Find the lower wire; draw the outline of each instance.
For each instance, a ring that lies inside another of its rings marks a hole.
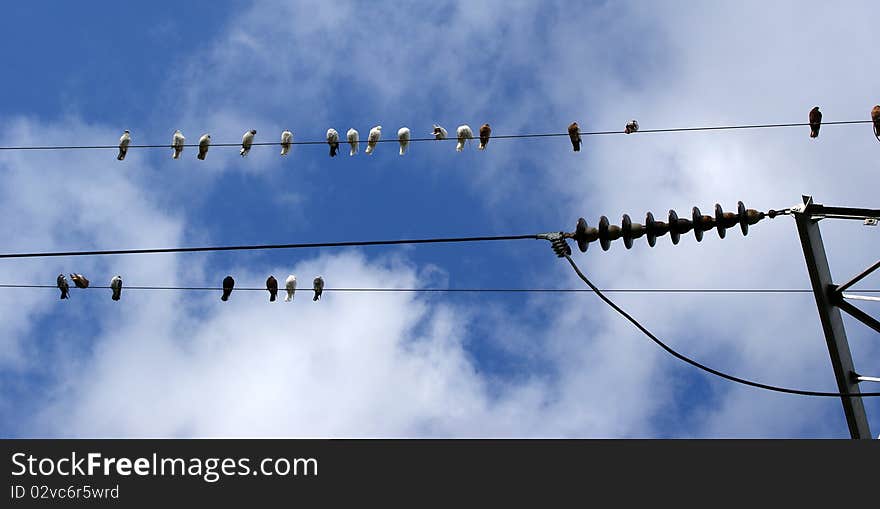
[[[711,374],[733,382],[765,390],[796,395],[819,397],[838,397],[842,398],[875,397],[880,396],[880,392],[862,393],[845,393],[813,391],[781,387],[753,381],[725,373],[702,364],[679,353],[664,343],[629,314],[612,301],[585,276],[570,256],[566,255],[565,257],[579,277],[589,286],[598,297],[630,322],[644,334],[668,353],[680,360]]]

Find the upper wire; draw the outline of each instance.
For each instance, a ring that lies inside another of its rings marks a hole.
[[[688,127],[674,128],[641,129],[631,134],[667,133],[703,131],[735,130],[798,127],[810,126],[810,123],[794,123],[758,124]],[[52,150],[119,149],[119,144],[114,145],[53,145],[31,146],[0,146],[0,150],[10,151],[19,150]],[[568,131],[563,133],[535,133],[500,135],[491,135],[489,139],[513,139],[555,137],[569,137]],[[623,130],[606,130],[604,131],[579,131],[580,136],[627,135]],[[824,121],[822,126],[837,125],[847,125],[872,123],[872,120]],[[166,149],[173,148],[171,144],[130,144],[127,148]],[[412,138],[408,142],[457,141],[456,136],[450,136],[440,141],[434,137]],[[327,145],[327,140],[309,140],[307,141],[290,141],[289,145]],[[242,147],[242,142],[225,142],[223,143],[211,143],[209,147]],[[279,146],[283,144],[279,142],[253,142],[251,146]],[[377,140],[377,143],[396,143],[400,141],[395,137]],[[182,146],[195,148],[199,147],[199,143],[189,143]],[[340,139],[338,144],[345,145],[348,140]],[[366,143],[366,140],[360,140],[359,143]]]

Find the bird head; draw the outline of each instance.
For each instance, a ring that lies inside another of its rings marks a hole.
[[[253,129],[249,131],[251,132],[250,133],[253,135],[254,135],[258,132],[254,129]]]
[[[130,131],[126,129],[125,131],[124,129],[124,133],[126,134],[130,134]]]

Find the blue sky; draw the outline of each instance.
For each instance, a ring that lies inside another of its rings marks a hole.
[[[246,129],[258,129],[257,141],[276,141],[285,127],[300,141],[322,139],[327,128],[368,130],[380,123],[386,139],[406,124],[417,138],[442,125],[491,123],[496,134],[561,131],[574,119],[586,130],[620,129],[632,117],[645,128],[735,123],[800,122],[817,103],[828,120],[864,119],[879,100],[880,76],[868,68],[872,34],[850,28],[879,13],[873,2],[852,2],[832,10],[819,3],[722,2],[700,7],[663,3],[472,2],[394,3],[239,2],[92,4],[88,11],[61,3],[51,10],[16,5],[0,23],[16,49],[4,64],[17,79],[0,81],[1,144],[113,144],[127,128],[136,144],[167,144],[176,128],[193,144],[207,131],[216,142],[237,142]],[[265,295],[239,292],[224,304],[213,294],[129,291],[116,303],[101,291],[79,291],[63,303],[49,290],[4,290],[0,295],[0,433],[7,436],[453,436],[696,437],[847,437],[839,402],[763,393],[712,379],[670,358],[590,295],[330,294],[315,304],[303,292],[293,304],[265,302]],[[570,229],[580,215],[594,225],[600,216],[686,214],[692,206],[734,209],[737,199],[762,210],[793,205],[805,192],[828,204],[873,206],[878,147],[867,126],[825,127],[816,141],[803,129],[656,135],[586,137],[583,151],[574,154],[567,139],[492,140],[487,150],[456,153],[452,144],[415,143],[403,158],[393,144],[380,144],[373,156],[328,158],[325,146],[295,146],[285,159],[272,147],[256,147],[246,159],[230,148],[213,147],[203,163],[191,147],[175,162],[166,150],[135,150],[119,163],[113,151],[0,153],[0,216],[8,233],[4,252],[529,233]],[[319,272],[331,287],[579,287],[579,282],[543,242],[3,261],[1,282],[51,284],[58,273],[84,272],[97,285],[120,273],[127,284],[216,285],[229,273],[243,286],[260,286],[268,275],[297,274],[302,289]],[[669,344],[721,370],[780,385],[833,391],[834,383],[812,296],[626,295],[614,297]],[[757,224],[748,235],[669,242],[577,254],[583,268],[600,286],[624,288],[680,287],[809,287],[793,221],[783,218]],[[822,224],[833,272],[839,280],[875,261],[877,231],[855,224]],[[850,322],[849,332],[857,367],[869,375],[880,359],[875,335]],[[880,426],[880,404],[867,405],[875,433]],[[806,28],[821,22],[824,36],[813,42]]]

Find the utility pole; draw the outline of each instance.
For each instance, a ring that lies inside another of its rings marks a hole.
[[[809,275],[839,392],[854,396],[842,396],[841,400],[850,434],[853,439],[872,439],[862,398],[857,396],[860,392],[858,383],[877,381],[877,378],[860,376],[855,369],[840,311],[842,310],[880,333],[880,323],[844,299],[865,300],[880,300],[874,297],[844,294],[844,291],[880,267],[880,261],[838,287],[833,282],[818,222],[826,218],[861,220],[872,226],[880,216],[880,210],[844,207],[828,207],[814,203],[811,196],[803,196],[803,202],[790,210],[796,222]],[[769,212],[770,218],[777,214],[773,211]]]

